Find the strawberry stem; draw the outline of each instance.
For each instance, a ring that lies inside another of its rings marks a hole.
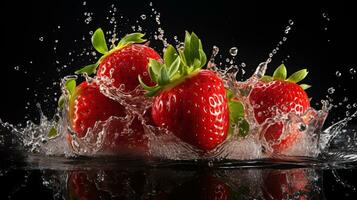
[[[149,60],[148,69],[149,74],[151,78],[157,85],[150,87],[144,84],[139,76],[139,81],[141,85],[144,89],[148,91],[146,94],[148,96],[154,96],[158,92],[169,85],[173,84],[182,79],[192,74],[202,68],[206,63],[207,59],[205,54],[203,50],[201,41],[194,32],[190,34],[186,30],[185,37],[185,45],[183,49],[176,50],[172,45],[168,45],[164,52],[164,62],[162,63],[152,59]]]
[[[96,73],[96,68],[100,65],[101,61],[115,51],[116,51],[123,48],[128,45],[136,43],[140,43],[147,42],[145,41],[147,40],[142,38],[146,35],[145,34],[139,33],[134,33],[128,34],[121,39],[118,44],[118,45],[113,48],[109,51],[107,45],[104,33],[102,29],[98,28],[94,33],[91,38],[92,44],[95,50],[102,54],[103,54],[96,63],[88,65],[76,71],[75,70],[75,74],[84,74],[91,75]]]
[[[297,83],[301,81],[306,77],[308,73],[307,69],[303,69],[296,72],[291,75],[287,78],[287,72],[286,68],[284,64],[281,64],[274,72],[272,77],[270,76],[266,76],[266,75],[261,78],[262,81],[267,82],[273,81],[276,80],[289,81],[287,82]],[[311,87],[311,85],[304,84],[300,84],[300,87],[305,90]]]

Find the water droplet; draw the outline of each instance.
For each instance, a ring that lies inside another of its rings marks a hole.
[[[333,94],[335,91],[336,90],[332,87],[329,87],[331,88],[327,88],[329,89],[327,90],[329,94]]]
[[[226,58],[226,62],[229,63],[230,61],[230,59],[228,58]]]
[[[213,46],[212,55],[213,56],[215,57],[219,52],[219,47],[215,46]]]
[[[146,19],[146,15],[144,14],[142,14],[141,17],[142,20],[145,20]]]
[[[43,37],[39,37],[39,41],[43,42],[42,41],[45,39]]]
[[[241,64],[241,68],[242,66],[243,68],[247,66],[246,65],[243,61]]]
[[[213,167],[214,165],[213,161],[209,161],[208,164],[209,167]]]
[[[286,37],[283,37],[283,38],[284,43],[287,39]]]
[[[84,1],[83,2],[83,6],[86,6],[86,3],[88,2]]]
[[[278,53],[277,52],[277,50],[275,49],[271,52],[274,54]]]
[[[290,25],[293,25],[294,23],[294,21],[290,19],[289,22]]]
[[[229,52],[232,56],[236,56],[238,52],[238,48],[236,47],[232,47],[229,51]]]
[[[349,72],[353,75],[357,74],[356,73],[356,69],[352,68],[350,68]]]
[[[328,15],[324,12],[325,13],[322,13],[323,18],[326,18],[327,16]]]
[[[291,29],[290,25],[289,27],[288,25],[285,30],[285,34],[288,34]]]
[[[18,66],[16,66],[13,68],[17,71],[21,70],[20,69],[20,67]]]
[[[346,107],[347,109],[351,109],[352,108],[351,104],[348,104]]]
[[[354,103],[353,106],[355,109],[357,107],[357,103]]]
[[[299,126],[299,131],[302,132],[306,130],[307,130],[307,128],[306,124],[302,123],[300,123]]]
[[[340,77],[342,75],[340,71],[336,71],[336,73],[335,73],[337,77]]]

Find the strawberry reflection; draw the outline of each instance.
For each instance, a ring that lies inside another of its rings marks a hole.
[[[208,169],[192,170],[158,169],[147,169],[139,171],[120,170],[122,171],[113,170],[103,171],[99,170],[85,171],[71,171],[68,176],[67,183],[67,199],[87,200],[96,199],[142,199],[147,200],[170,199],[182,199],[186,200],[191,199],[214,200],[237,199],[261,199],[272,200],[295,199],[302,200],[314,198],[319,191],[316,186],[318,177],[314,170],[301,168],[284,170],[276,169],[245,169],[223,170],[212,170]]]
[[[295,199],[302,200],[310,199],[309,197],[309,193],[311,190],[312,184],[311,179],[314,176],[309,176],[308,170],[299,168],[300,169],[279,170],[275,170],[265,171],[263,174],[263,193],[264,199],[269,200]]]

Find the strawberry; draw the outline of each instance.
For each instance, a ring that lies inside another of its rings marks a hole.
[[[99,77],[109,77],[113,79],[113,86],[118,87],[122,84],[125,86],[124,91],[128,92],[133,90],[139,85],[138,78],[139,74],[147,84],[153,86],[154,84],[148,75],[147,70],[147,66],[150,59],[160,60],[161,58],[159,54],[151,48],[141,44],[132,44],[120,49],[113,52],[108,56],[104,58],[99,67],[97,75]]]
[[[98,127],[106,127],[105,132],[105,140],[103,141],[102,152],[110,153],[121,152],[126,149],[144,150],[147,146],[147,140],[144,136],[144,130],[140,121],[136,118],[129,122],[122,119],[126,115],[125,108],[117,102],[107,97],[100,92],[99,87],[95,82],[83,82],[76,87],[75,80],[71,79],[66,82],[66,87],[69,93],[69,99],[68,118],[73,132],[80,138],[84,137],[89,129],[93,129],[96,123],[103,125]],[[70,134],[67,139],[71,144],[72,138]],[[106,121],[111,117],[112,117],[110,121]],[[129,129],[131,132],[127,133]]]
[[[164,63],[160,63],[150,58],[149,65],[149,75],[157,85],[151,87],[146,85],[139,76],[142,87],[148,91],[147,96],[153,96],[152,116],[154,123],[158,126],[166,128],[184,141],[204,151],[214,149],[226,139],[229,126],[229,114],[227,102],[226,91],[222,80],[215,72],[201,69],[206,63],[206,56],[202,49],[202,45],[200,40],[194,33],[190,34],[186,31],[185,44],[185,49],[179,49],[179,54],[170,44],[164,53]]]
[[[99,87],[95,82],[90,83],[86,82],[83,82],[74,89],[70,89],[71,92],[69,102],[69,117],[72,129],[77,133],[78,137],[84,137],[88,129],[93,127],[97,121],[103,121],[107,120],[110,116],[116,116],[120,117],[125,116],[125,110],[123,106],[117,102],[107,97],[100,92]],[[75,80],[70,80],[66,85],[74,84],[75,88]]]
[[[293,113],[299,116],[303,114],[310,106],[310,102],[308,96],[304,90],[311,86],[304,84],[299,85],[296,83],[305,78],[308,72],[304,69],[294,73],[286,80],[286,68],[282,63],[275,71],[273,77],[265,76],[257,83],[254,85],[249,97],[249,101],[254,110],[254,114],[257,124],[263,124],[268,119],[273,118],[280,114]],[[271,146],[274,152],[280,152],[291,146],[300,136],[300,132],[293,132],[282,135],[284,126],[280,120],[276,120],[278,121],[273,123],[268,123],[261,134]]]
[[[115,101],[108,98],[101,93],[97,84],[84,82],[75,89],[75,80],[70,80],[66,85],[70,87],[69,114],[69,119],[72,128],[78,137],[84,137],[89,128],[94,128],[95,123],[98,123],[105,128],[105,137],[102,150],[110,153],[119,152],[123,153],[123,149],[147,150],[147,140],[144,135],[144,129],[141,122],[137,117],[133,121],[120,119],[126,115],[126,110],[122,105]],[[106,42],[103,31],[99,27],[92,36],[92,44],[94,48],[103,55],[96,63],[87,66],[75,72],[77,74],[85,74],[89,75],[94,74],[99,66],[97,77],[102,78],[106,77],[112,79],[112,85],[117,88],[123,87],[125,92],[129,92],[135,89],[139,85],[138,76],[143,77],[143,81],[149,85],[153,85],[150,78],[147,73],[147,66],[149,58],[160,61],[160,55],[152,49],[142,44],[134,44],[145,42],[141,33],[134,33],[127,35],[119,41],[118,45],[109,51]],[[70,143],[72,139],[69,135],[68,139]],[[113,116],[117,118],[113,118],[109,121],[106,121]]]
[[[122,85],[125,92],[129,92],[135,89],[139,84],[137,77],[140,75],[145,83],[149,85],[154,85],[147,73],[147,66],[150,59],[161,61],[160,55],[153,49],[145,45],[135,43],[141,43],[147,41],[142,38],[145,34],[137,33],[129,34],[122,38],[119,42],[113,49],[109,50],[107,46],[103,31],[99,28],[94,32],[92,39],[93,47],[100,53],[104,55],[94,64],[89,65],[75,72],[77,74],[87,73],[89,75],[95,73],[97,70],[97,76],[101,78],[105,77],[113,80],[112,85],[118,89]]]

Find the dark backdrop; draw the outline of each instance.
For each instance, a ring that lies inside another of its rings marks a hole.
[[[209,56],[213,45],[220,47],[223,56],[222,60],[229,55],[228,50],[233,46],[237,46],[239,51],[236,60],[238,64],[243,62],[247,64],[245,78],[252,74],[256,66],[266,58],[283,36],[288,36],[288,41],[280,49],[274,57],[269,69],[269,73],[284,60],[290,72],[303,68],[308,68],[310,73],[305,82],[314,86],[307,91],[312,98],[313,106],[320,107],[317,103],[327,95],[327,89],[333,87],[337,90],[332,96],[336,104],[343,103],[338,109],[334,109],[329,120],[336,120],[344,115],[347,105],[357,101],[354,87],[356,83],[349,71],[353,66],[357,71],[355,58],[356,36],[355,26],[357,13],[353,9],[352,4],[341,1],[337,3],[310,3],[313,1],[303,1],[276,3],[269,1],[210,1],[172,0],[153,2],[155,9],[161,13],[161,25],[170,42],[175,34],[182,40],[183,30],[193,30],[202,38],[206,52]],[[118,28],[124,34],[130,31],[130,27],[144,13],[149,16],[151,8],[148,1],[86,1],[85,6],[82,1],[53,1],[20,2],[11,1],[6,4],[2,4],[0,10],[2,61],[1,67],[2,73],[0,80],[1,89],[0,108],[0,117],[3,121],[16,122],[22,122],[29,118],[35,120],[38,115],[35,103],[39,102],[48,116],[54,115],[55,103],[60,91],[58,83],[61,77],[70,74],[80,66],[90,63],[91,56],[72,56],[90,47],[89,31],[101,27],[110,29],[111,25],[105,18],[108,14],[111,4],[115,4],[119,14],[130,21],[121,20]],[[94,12],[93,19],[88,25],[84,21],[86,12]],[[290,19],[295,22],[289,34],[285,35],[284,31]],[[341,71],[342,77],[335,76],[336,71]],[[147,36],[152,39],[152,34]],[[86,40],[81,40],[84,35]],[[39,41],[42,36],[44,41]],[[63,69],[63,65],[69,66]]]
[[[332,95],[335,104],[342,103],[339,107],[333,110],[329,118],[329,122],[345,116],[347,105],[356,102],[356,76],[352,76],[349,71],[353,67],[357,70],[355,58],[357,13],[352,4],[341,1],[337,3],[310,3],[314,1],[302,1],[275,3],[268,1],[232,1],[222,0],[216,1],[172,0],[168,1],[154,2],[154,8],[161,13],[161,26],[165,31],[166,36],[172,41],[173,35],[179,35],[182,41],[183,30],[194,30],[203,40],[206,52],[209,56],[213,45],[220,46],[223,61],[228,55],[228,50],[233,46],[238,47],[237,63],[247,63],[245,79],[252,73],[257,65],[266,59],[268,55],[284,35],[284,30],[291,18],[294,22],[294,26],[288,35],[288,40],[274,57],[268,73],[284,60],[291,73],[303,67],[309,68],[310,73],[305,82],[310,83],[313,87],[307,91],[312,98],[313,105],[319,108],[316,104],[328,94],[327,89],[331,87],[336,88],[336,92]],[[86,6],[83,6],[83,1],[53,1],[10,1],[1,4],[0,11],[1,66],[0,87],[0,119],[13,123],[23,122],[28,119],[37,120],[38,114],[35,104],[40,103],[46,115],[52,116],[56,107],[56,99],[60,91],[58,83],[61,77],[70,74],[80,66],[88,64],[92,56],[74,56],[90,46],[88,31],[101,27],[108,30],[112,27],[105,18],[112,3],[115,3],[119,13],[130,22],[121,19],[120,29],[128,34],[129,28],[142,13],[149,15],[151,8],[148,1],[131,0],[111,1],[86,1]],[[334,178],[329,174],[326,178],[326,195],[331,198],[330,194],[344,195],[343,187],[339,193],[340,186],[329,185],[330,180],[335,183]],[[84,12],[94,12],[93,20],[88,25],[84,21]],[[342,73],[341,77],[335,76],[337,70]],[[152,34],[147,36],[152,39]],[[86,40],[81,40],[84,35]],[[39,41],[42,36],[44,41]],[[67,68],[62,67],[67,64]]]

